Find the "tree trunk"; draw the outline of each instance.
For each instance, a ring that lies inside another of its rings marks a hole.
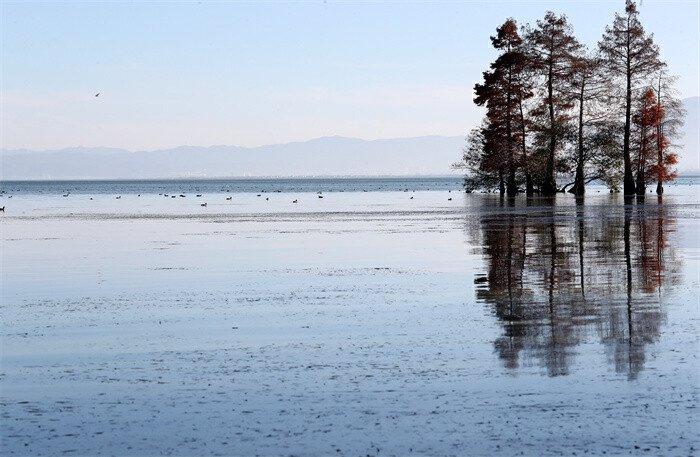
[[[624,130],[623,146],[624,166],[624,177],[623,192],[625,196],[630,196],[635,194],[635,184],[632,171],[632,167],[630,153],[631,114],[632,96],[632,79],[629,53],[630,55],[629,45],[628,43],[627,56],[626,87],[625,125]]]
[[[645,196],[646,186],[643,174],[640,172],[637,173],[635,193],[639,196]]]
[[[578,151],[576,172],[574,185],[569,192],[574,193],[577,197],[581,197],[585,194],[584,171],[584,150],[583,129],[584,107],[584,98],[585,82],[582,82],[579,97],[579,108],[578,131]]]
[[[509,197],[514,197],[517,191],[517,187],[515,177],[515,164],[513,146],[512,123],[511,115],[512,113],[512,80],[511,67],[508,70],[508,88],[506,110],[507,110],[506,117],[506,131],[507,139],[506,137],[508,160],[508,175],[506,187],[506,192]]]
[[[640,129],[640,142],[637,161],[637,169],[635,193],[639,196],[644,197],[646,188],[645,175],[645,167],[646,169],[645,159],[647,151],[646,129],[642,126]]]
[[[663,139],[663,133],[662,128],[661,121],[659,121],[656,128],[657,130],[656,142],[657,150],[657,186],[656,191],[657,195],[663,195]],[[661,77],[660,75],[657,96],[657,105],[661,107]]]
[[[549,66],[549,71],[547,84],[548,94],[548,103],[550,123],[549,142],[549,149],[546,164],[545,175],[542,187],[542,193],[546,196],[551,196],[555,195],[557,191],[554,170],[554,166],[556,146],[556,137],[553,98],[553,81],[552,83],[553,71],[552,64],[550,61]]]
[[[526,196],[531,197],[534,193],[534,188],[531,175],[529,169],[529,165],[527,161],[526,138],[526,130],[523,110],[522,101],[522,94],[519,100],[520,121],[521,125],[521,133],[522,137],[521,142],[523,165],[525,176]]]

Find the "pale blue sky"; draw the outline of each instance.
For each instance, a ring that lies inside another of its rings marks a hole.
[[[567,14],[582,42],[593,45],[624,1],[375,2],[286,2],[282,3],[198,2],[66,2],[54,3],[1,1],[2,148],[57,148],[80,145],[150,149],[183,145],[235,144],[249,146],[331,135],[355,136],[367,139],[427,135],[463,135],[481,116],[472,103],[472,86],[494,56],[488,37],[508,15],[522,22],[533,22],[549,9]],[[640,8],[645,27],[654,34],[672,71],[681,76],[679,87],[684,97],[700,94],[700,10],[698,1],[643,1]]]

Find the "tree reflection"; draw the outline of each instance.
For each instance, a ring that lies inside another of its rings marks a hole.
[[[485,257],[485,273],[476,278],[477,298],[490,306],[502,327],[502,334],[494,343],[496,352],[507,368],[516,369],[523,363],[538,363],[551,376],[568,375],[581,342],[593,339],[602,342],[615,371],[634,379],[644,367],[646,347],[658,339],[666,316],[659,303],[666,285],[677,284],[680,268],[669,236],[675,233],[675,220],[664,205],[660,201],[621,207],[614,205],[585,206],[579,201],[574,207],[552,205],[493,207],[485,208],[477,224],[470,229]]]

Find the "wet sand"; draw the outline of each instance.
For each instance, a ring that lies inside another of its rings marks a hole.
[[[700,288],[700,206],[689,191],[625,208],[614,195],[593,194],[582,207],[563,195],[554,207],[542,201],[501,205],[496,197],[443,192],[356,192],[316,194],[237,194],[227,203],[225,194],[206,194],[207,208],[192,196],[170,199],[155,195],[95,196],[15,196],[2,219],[2,364],[0,376],[2,448],[5,455],[559,455],[563,454],[694,455],[698,446],[697,292]]]

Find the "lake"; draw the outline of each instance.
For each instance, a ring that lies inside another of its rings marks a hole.
[[[459,177],[142,181],[0,182],[2,265],[1,443],[4,455],[526,455],[595,454],[694,455],[698,448],[698,292],[700,288],[700,183],[696,177],[682,177],[661,200],[651,194],[643,201],[625,205],[621,196],[592,185],[583,204],[566,194],[553,200],[519,198],[506,203],[493,194],[464,194]]]

